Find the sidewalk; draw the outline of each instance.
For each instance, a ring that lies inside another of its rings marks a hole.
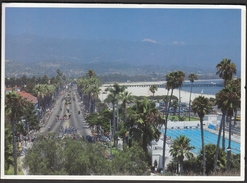
[[[20,156],[20,165],[24,174],[24,175],[28,175],[28,171],[27,170],[23,168],[23,162],[22,161],[25,156],[25,155],[23,152]],[[32,146],[32,142],[27,142],[27,146],[24,146],[26,150]]]

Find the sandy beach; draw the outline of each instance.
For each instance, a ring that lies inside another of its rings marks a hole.
[[[149,89],[149,87],[129,87],[125,90],[132,93],[132,95],[139,96],[153,96],[153,95]],[[181,90],[181,102],[189,103],[190,92],[184,91]],[[201,94],[196,93],[192,93],[191,95],[191,99],[192,101],[197,97],[202,95],[208,98],[211,98],[209,97],[215,98],[215,95]],[[167,90],[164,88],[157,88],[159,89],[155,92],[155,96],[159,95],[163,95],[166,96],[167,94]],[[108,93],[104,94],[102,94],[102,91],[105,91],[106,87],[107,88],[106,86],[102,86],[101,88],[100,86],[101,92],[99,95],[99,99],[102,100],[103,98],[103,100],[107,97]],[[179,91],[178,89],[174,89],[173,94],[174,95],[177,97],[179,97]],[[169,91],[169,96],[171,92],[172,91]]]

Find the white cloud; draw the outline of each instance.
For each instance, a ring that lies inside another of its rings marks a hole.
[[[183,42],[174,41],[172,44],[175,45],[185,45],[187,43]]]
[[[157,41],[149,39],[144,39],[141,41],[145,42],[144,41],[155,43],[157,43]]]

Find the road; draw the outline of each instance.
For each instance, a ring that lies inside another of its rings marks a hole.
[[[70,127],[77,128],[77,134],[83,136],[87,135],[91,135],[91,132],[87,123],[86,122],[81,110],[80,110],[79,101],[76,94],[75,90],[71,92],[71,97],[72,99],[75,95],[75,101],[71,99],[71,104],[65,105],[65,100],[63,100],[64,96],[68,96],[66,91],[57,101],[46,123],[45,127],[42,128],[40,133],[37,134],[41,135],[45,135],[51,132],[59,133],[59,132],[63,126],[63,134],[65,130],[65,127],[69,128]],[[65,115],[65,113],[68,117],[68,115],[70,112],[70,119],[61,120],[57,120],[56,117],[58,115],[61,117]],[[77,111],[81,111],[79,115]],[[50,127],[50,131],[49,132],[48,127]],[[68,114],[68,109],[70,111],[69,112]]]

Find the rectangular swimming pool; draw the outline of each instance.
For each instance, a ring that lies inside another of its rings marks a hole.
[[[196,148],[192,151],[195,153],[198,154],[200,153],[200,148],[202,147],[201,138],[201,129],[183,129],[179,130],[175,129],[167,129],[167,136],[171,137],[172,139],[176,139],[176,137],[180,135],[184,135],[191,139],[190,144],[190,145],[195,147]],[[205,145],[210,143],[214,144],[218,144],[217,143],[218,136],[205,130],[204,131],[204,141]],[[235,142],[231,141],[231,152],[235,154],[241,153],[240,152],[240,144],[239,144]],[[225,139],[225,146],[227,149],[229,143],[228,139]],[[222,136],[221,139],[220,147],[222,147]],[[160,130],[163,134],[164,134],[164,130]]]

